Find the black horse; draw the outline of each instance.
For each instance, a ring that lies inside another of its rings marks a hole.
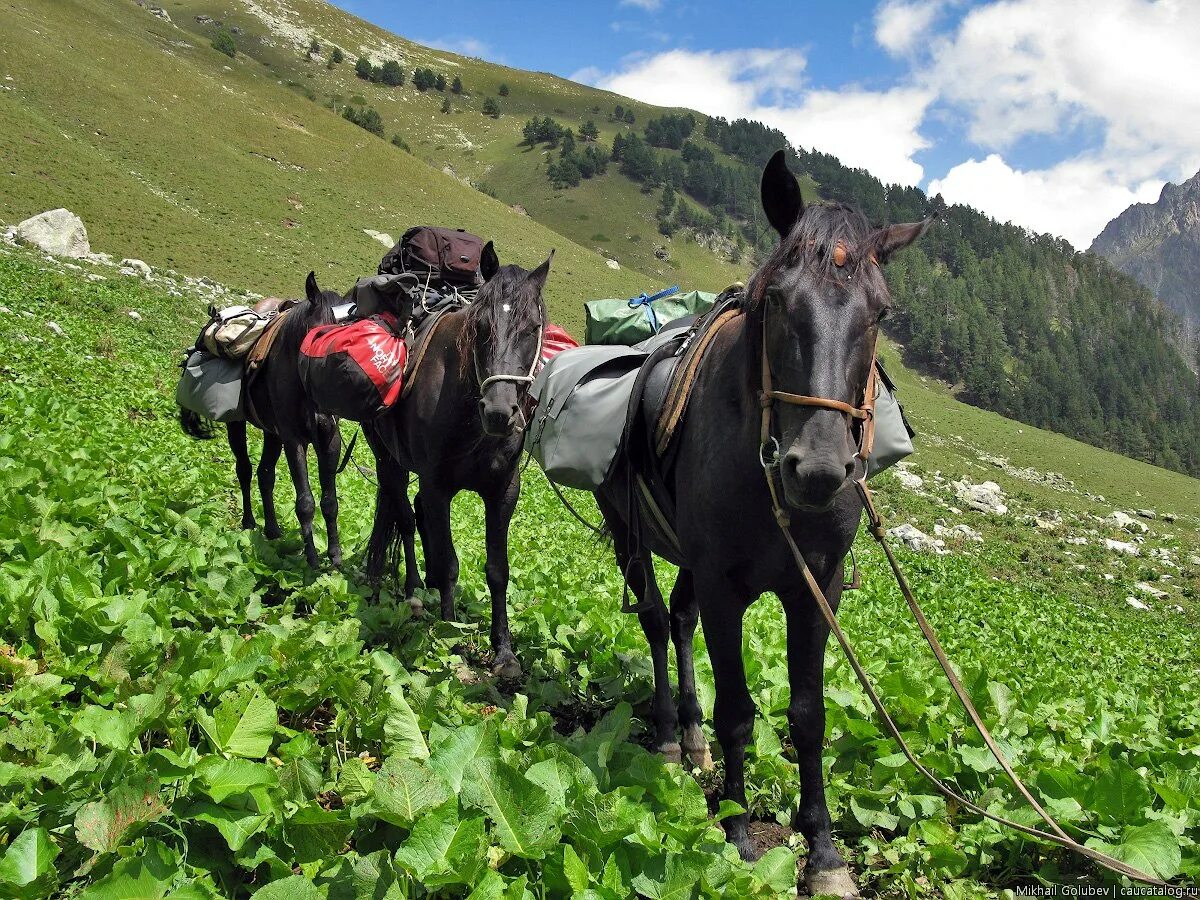
[[[300,345],[310,328],[334,322],[333,305],[343,299],[337,292],[320,290],[311,271],[306,280],[306,300],[286,311],[264,362],[245,393],[248,409],[265,435],[256,475],[263,503],[266,538],[275,539],[281,535],[274,504],[275,472],[280,453],[285,454],[296,493],[296,509],[309,567],[320,566],[312,531],[315,504],[309,480],[307,450],[310,444],[316,447],[321,498],[320,506],[327,528],[329,560],[337,568],[342,561],[337,520],[336,470],[342,441],[336,419],[317,410],[304,391],[298,368]],[[227,423],[227,438],[233,454],[242,498],[242,528],[256,528],[251,498],[252,465],[248,451],[246,421]],[[198,440],[213,437],[212,425],[193,412],[180,409],[180,421],[184,432]]]
[[[597,501],[613,534],[617,560],[644,610],[638,613],[652,650],[655,683],[652,716],[659,748],[669,757],[678,758],[677,728],[682,728],[682,748],[696,765],[708,761],[695,687],[691,645],[699,614],[717,685],[713,725],[724,756],[724,797],[745,807],[744,756],[756,716],[743,665],[743,614],[765,591],[777,594],[785,612],[791,698],[787,717],[799,767],[801,795],[796,825],[809,843],[805,877],[809,894],[856,895],[854,883],[832,840],[820,758],[824,732],[823,665],[828,628],[805,587],[777,523],[762,461],[778,441],[778,476],[791,534],[835,609],[843,588],[843,562],[857,531],[863,506],[851,483],[857,475],[856,421],[845,409],[799,405],[780,406],[773,414],[774,433],[761,440],[764,360],[778,391],[841,402],[848,409],[862,406],[880,321],[889,306],[889,293],[879,266],[893,252],[915,241],[926,223],[873,229],[859,211],[839,205],[803,205],[800,190],[780,151],[763,172],[761,195],[767,218],[782,238],[779,246],[749,280],[744,310],[716,333],[698,371],[665,484],[674,501],[673,525],[683,557],[649,537],[650,549],[681,564],[667,611],[657,587],[649,554],[632,553],[628,469],[597,493]],[[754,856],[745,814],[724,819],[727,836],[745,859]],[[679,707],[673,705],[667,667],[668,632],[675,643],[680,684]]]
[[[405,592],[410,601],[419,584],[413,535],[418,525],[424,549],[428,587],[439,592],[441,618],[454,618],[454,592],[460,567],[451,535],[451,500],[464,489],[481,496],[485,505],[486,577],[491,597],[493,670],[499,677],[516,678],[522,671],[513,651],[507,609],[509,524],[520,492],[519,462],[525,424],[523,404],[539,354],[547,316],[542,294],[553,255],[531,272],[513,264],[501,267],[490,241],[482,252],[481,271],[486,280],[472,305],[441,315],[415,374],[413,389],[396,408],[365,426],[363,431],[375,455],[379,483],[375,521],[368,551],[368,576],[376,585],[397,545],[404,546]],[[410,473],[416,473],[420,482],[415,516],[406,494]]]

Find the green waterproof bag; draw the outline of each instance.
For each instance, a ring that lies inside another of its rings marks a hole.
[[[632,346],[656,334],[668,323],[686,315],[703,313],[712,308],[717,294],[699,291],[679,292],[678,285],[651,295],[642,293],[639,297],[627,300],[613,299],[585,301],[585,343],[590,345],[599,344]]]

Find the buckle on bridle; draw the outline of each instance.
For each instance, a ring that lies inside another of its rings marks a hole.
[[[762,442],[759,449],[759,461],[764,471],[768,471],[778,468],[780,456],[780,445],[778,440],[774,436],[770,436],[767,441]],[[768,451],[771,455],[768,459]]]

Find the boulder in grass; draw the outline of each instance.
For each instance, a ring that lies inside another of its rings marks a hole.
[[[900,541],[909,549],[915,552],[932,552],[940,555],[946,553],[944,540],[931,537],[909,523],[905,523],[887,530],[887,537]]]
[[[1128,605],[1136,609],[1144,611],[1150,608],[1148,605],[1139,599],[1133,596],[1127,596],[1126,601]]]
[[[953,486],[958,499],[974,510],[995,515],[1006,515],[1009,507],[1004,503],[1004,495],[999,485],[990,481],[986,481],[980,484],[973,484],[965,480],[954,482]]]
[[[52,255],[73,258],[87,258],[90,252],[87,232],[83,222],[78,216],[63,207],[41,213],[23,221],[16,226],[15,235],[21,241],[31,244]]]
[[[152,273],[152,269],[150,265],[140,259],[132,258],[126,258],[121,261],[121,267],[134,270],[140,277],[148,278]]]
[[[1104,543],[1105,548],[1112,551],[1131,556],[1141,556],[1140,550],[1135,544],[1128,542],[1124,542],[1111,539],[1105,538]]]

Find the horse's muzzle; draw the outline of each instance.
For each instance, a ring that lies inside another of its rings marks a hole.
[[[832,505],[838,493],[854,475],[855,469],[854,460],[842,465],[829,460],[802,460],[799,454],[790,451],[783,458],[780,473],[784,496],[788,505],[798,510],[819,512],[828,510]]]

